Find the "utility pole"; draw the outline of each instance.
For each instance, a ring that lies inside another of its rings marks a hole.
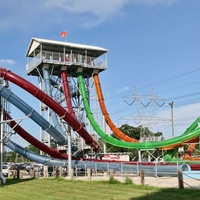
[[[173,101],[167,104],[170,105],[171,109],[171,114],[172,128],[172,137],[174,137],[174,121],[173,110],[174,102]]]

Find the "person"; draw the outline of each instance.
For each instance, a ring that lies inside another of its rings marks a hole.
[[[66,61],[69,62],[69,56],[70,55],[66,54]]]

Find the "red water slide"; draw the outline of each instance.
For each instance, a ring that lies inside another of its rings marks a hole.
[[[61,73],[62,84],[63,86],[65,98],[66,101],[69,114],[75,118],[76,118],[72,105],[70,92],[67,76],[67,72],[64,70],[62,70]]]
[[[49,107],[55,112],[59,115],[59,117],[66,121],[73,129],[75,131],[84,139],[86,144],[91,146],[93,149],[94,150],[98,150],[100,146],[99,145],[94,139],[86,130],[79,121],[69,114],[69,112],[67,111],[61,106],[53,99],[41,90],[34,85],[23,78],[14,73],[13,73],[9,70],[4,69],[6,68],[0,68],[0,77],[4,78],[4,79],[12,82],[25,90],[31,94]]]
[[[108,113],[105,105],[102,91],[100,81],[98,75],[98,73],[94,73],[93,75],[95,87],[98,98],[99,103],[101,108],[101,110],[105,118],[106,122],[110,128],[118,138],[122,139],[123,141],[130,142],[138,142],[138,140],[132,138],[126,135],[118,129],[112,121]]]
[[[9,114],[4,111],[4,120],[10,120],[7,123],[11,128],[23,138],[31,144],[33,145],[45,153],[46,153],[52,157],[62,159],[66,159],[67,157],[67,155],[62,154],[58,151],[47,146],[35,138],[26,131],[11,118]]]

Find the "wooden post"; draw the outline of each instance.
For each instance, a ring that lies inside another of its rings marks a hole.
[[[17,171],[15,170],[17,169],[13,170],[13,179],[17,178],[16,177]]]
[[[91,181],[91,169],[88,168],[87,171],[87,175],[89,180]]]
[[[48,166],[46,165],[44,165],[43,172],[43,177],[46,178],[48,177]]]
[[[70,178],[73,179],[74,177],[74,169],[71,169],[70,172]]]
[[[33,178],[35,178],[36,174],[34,169],[33,172]]]
[[[23,178],[23,174],[24,170],[21,170],[20,173],[20,178],[24,179]]]
[[[110,169],[110,178],[113,178],[113,169]]]
[[[20,179],[20,170],[18,166],[17,171],[17,179]]]
[[[56,178],[59,178],[60,176],[60,171],[58,167],[56,167]]]
[[[144,175],[144,170],[142,168],[140,171],[140,181],[141,185],[144,185],[145,184]]]
[[[184,189],[183,176],[182,170],[178,170],[178,181],[179,189]]]

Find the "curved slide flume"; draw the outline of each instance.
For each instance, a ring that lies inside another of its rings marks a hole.
[[[8,89],[7,88],[0,85],[0,96],[1,96],[5,99],[10,102],[23,112],[25,114],[28,116],[36,123],[45,131],[51,135],[60,145],[66,144],[66,138],[65,136],[60,134],[60,132],[56,129],[45,119],[37,112],[30,106],[26,103],[20,98],[13,93]]]
[[[200,121],[200,117],[199,117],[184,131],[183,135],[185,134],[189,134],[190,132],[196,130],[194,129],[198,128],[198,124]],[[174,149],[174,151],[170,153],[169,151],[167,155],[165,158],[167,158],[168,161],[172,161],[175,154],[176,152],[177,154],[178,148]],[[190,160],[188,159],[192,157],[187,155],[189,154],[184,154],[186,155],[181,158],[183,159],[188,160]],[[195,137],[192,141],[191,139],[190,142],[198,142],[199,140],[198,136],[196,139]],[[164,150],[169,150],[173,149],[173,146],[169,146],[169,147],[164,148]]]
[[[99,78],[97,73],[94,73],[93,75],[95,87],[98,98],[99,104],[102,112],[105,118],[105,120],[108,125],[115,135],[120,139],[127,142],[138,142],[138,140],[130,137],[125,134],[119,130],[116,126],[112,121],[107,111],[104,101],[104,99]]]
[[[5,145],[9,148],[15,152],[32,161],[43,164],[56,166],[65,165],[67,164],[67,160],[62,160],[57,158],[53,158],[46,156],[40,155],[36,153],[22,147],[11,140],[5,138],[3,141],[4,145]]]
[[[198,138],[200,134],[200,128],[198,128],[190,132],[191,133],[183,134],[181,135],[170,139],[159,141],[153,142],[144,142],[140,143],[138,142],[136,143],[126,142],[119,140],[113,138],[108,135],[102,131],[96,122],[92,114],[88,101],[86,91],[83,77],[82,72],[79,71],[77,74],[79,86],[83,101],[85,110],[87,114],[87,116],[93,128],[104,141],[113,145],[121,147],[127,148],[144,149],[142,150],[149,149],[154,149],[159,148],[161,149],[167,147],[174,147],[179,146],[183,143],[192,141],[198,139]]]
[[[200,158],[198,157],[194,157],[193,158],[192,153],[195,149],[198,144],[199,143],[193,143],[189,144],[189,145],[186,151],[182,157],[183,160],[198,161],[200,161]]]
[[[183,134],[186,134],[190,132],[191,131],[196,130],[194,129],[198,128],[198,125],[200,121],[200,117],[198,117],[185,131]]]
[[[67,76],[67,72],[65,70],[61,70],[61,76],[62,84],[64,92],[65,98],[66,101],[69,114],[75,118],[76,118],[72,105],[70,96],[70,92]]]
[[[67,166],[68,164],[68,160],[63,160],[55,158],[51,158],[46,156],[40,155],[36,153],[26,149],[17,144],[10,140],[6,139],[4,139],[4,145],[7,145],[7,147],[26,158],[35,162],[51,166]],[[85,169],[86,165],[88,169],[98,170],[102,170],[106,171],[108,168],[108,163],[103,161],[96,160],[92,161],[72,160],[71,166],[74,168],[78,167],[79,168]],[[142,166],[139,166],[126,163],[123,163],[123,171],[126,172],[135,171],[136,174],[140,168],[140,167],[143,169],[145,168]],[[110,163],[109,164],[109,168],[113,169],[115,171],[121,171],[121,168],[122,166],[120,162],[112,162]]]
[[[44,67],[43,70],[43,76],[46,90],[47,94],[51,97],[52,97],[51,88],[51,84],[50,80],[49,69],[48,67]],[[50,109],[50,115],[52,119],[52,121],[54,125],[54,126],[62,135],[66,135],[63,130],[59,122],[58,123],[58,119],[56,113],[54,112]]]
[[[9,120],[9,122],[7,124],[17,133],[28,142],[36,147],[45,153],[53,157],[53,158],[66,159],[67,159],[67,155],[62,154],[58,151],[54,149],[53,149],[46,145],[41,142],[31,135],[19,125],[13,120],[9,114],[4,111],[4,114],[5,120]]]
[[[80,122],[79,122],[73,117],[61,106],[54,100],[38,88],[34,85],[23,78],[12,72],[4,68],[0,68],[0,77],[4,78],[4,79],[12,82],[25,90],[41,101],[49,107],[56,113],[72,127],[74,131],[76,131],[85,141],[85,143],[89,145],[95,150],[99,149],[99,144],[94,139],[85,129]]]

